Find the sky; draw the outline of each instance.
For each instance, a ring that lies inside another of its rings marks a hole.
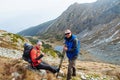
[[[60,16],[70,5],[75,3],[76,2],[81,4],[82,3],[89,3],[97,1],[95,0],[0,0],[0,30],[5,30],[9,32],[16,33],[23,30],[28,28],[31,27],[35,26],[48,21],[51,20],[52,20]]]

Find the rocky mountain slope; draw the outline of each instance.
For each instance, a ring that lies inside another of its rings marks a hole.
[[[87,29],[90,30],[92,30],[93,27],[97,27],[96,26],[101,24],[101,26],[111,22],[112,21],[116,19],[117,19],[118,23],[119,22],[120,16],[120,1],[118,0],[113,0],[115,1],[109,0],[100,0],[94,3],[88,4],[78,4],[76,3],[70,6],[67,10],[63,12],[63,14],[58,17],[56,21],[52,24],[46,33],[47,34],[54,36],[53,34],[57,33],[58,36],[62,36],[63,35],[63,31],[67,28],[70,28],[71,29],[73,33],[78,34],[82,32]]]
[[[103,61],[116,64],[120,64],[120,53],[119,55],[120,51],[120,24],[118,21],[115,25],[115,22],[116,20],[113,21],[107,24],[102,26],[101,28],[100,25],[93,28],[92,31],[87,31],[87,30],[83,32],[85,34],[81,36],[81,34],[77,35],[80,36],[80,38],[82,42],[82,48],[88,51],[99,59]]]

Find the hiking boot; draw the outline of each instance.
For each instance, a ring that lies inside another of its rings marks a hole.
[[[73,73],[72,76],[76,76],[76,73]]]
[[[60,71],[60,68],[59,68],[55,71],[58,72]]]
[[[76,76],[76,71],[75,67],[73,67],[73,71],[72,76]]]
[[[61,69],[57,68],[53,71],[54,74],[59,72],[59,70]]]

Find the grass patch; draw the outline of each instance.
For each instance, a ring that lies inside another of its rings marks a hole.
[[[43,52],[54,57],[54,58],[57,57],[57,53],[52,49],[44,49]]]
[[[13,42],[18,42],[18,39],[22,39],[20,40],[25,41],[25,39],[21,36],[17,34],[7,33],[3,34],[4,38],[6,36],[10,36],[12,42],[15,43]]]

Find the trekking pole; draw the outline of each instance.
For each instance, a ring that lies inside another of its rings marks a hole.
[[[56,76],[57,77],[58,77],[60,69],[62,65],[63,59],[64,59],[65,51],[63,49],[62,54],[62,55],[59,66],[59,70]]]

